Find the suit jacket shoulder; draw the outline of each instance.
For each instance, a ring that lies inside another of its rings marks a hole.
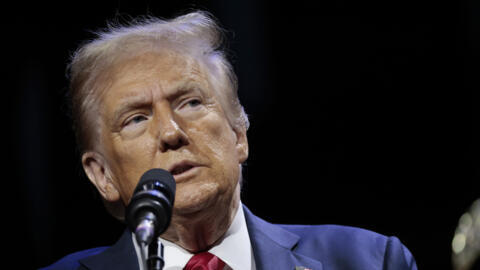
[[[313,226],[303,225],[281,225],[269,223],[257,217],[244,207],[245,214],[256,261],[258,269],[340,269],[345,270],[352,269],[384,269],[393,270],[408,269],[417,270],[415,261],[409,250],[395,237],[389,237],[370,231],[358,228],[334,225],[317,225]]]
[[[297,234],[300,238],[295,251],[310,256],[319,257],[324,264],[334,265],[340,269],[417,269],[414,258],[408,249],[395,237],[389,237],[364,229],[345,226],[333,225],[299,226],[297,225],[280,225],[286,230]]]
[[[70,270],[79,269],[81,265],[80,265],[79,261],[86,258],[99,254],[108,248],[106,247],[97,247],[99,248],[94,248],[73,253],[66,256],[49,266],[44,268],[40,268],[39,270]]]
[[[135,270],[139,268],[136,252],[133,244],[131,232],[127,229],[126,229],[118,241],[113,245],[109,247],[103,247],[86,250],[71,254],[61,259],[52,265],[42,269],[47,270],[82,270],[86,269],[99,270],[108,270],[112,269],[119,270]]]

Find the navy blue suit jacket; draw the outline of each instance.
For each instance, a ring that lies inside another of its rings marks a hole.
[[[369,231],[356,228],[333,225],[305,226],[297,225],[277,225],[269,223],[257,217],[244,206],[244,212],[254,254],[257,270],[293,270],[298,269],[331,270],[339,269],[346,270],[354,269],[371,270],[381,269],[390,270],[417,269],[415,261],[408,249],[395,237],[388,237]],[[126,230],[118,242],[113,246],[92,249],[71,254],[45,269],[57,269],[126,270],[139,269],[138,263],[130,231]]]

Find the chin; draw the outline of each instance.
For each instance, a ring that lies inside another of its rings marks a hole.
[[[186,188],[178,190],[176,196],[174,206],[174,213],[180,215],[190,215],[203,212],[207,213],[206,209],[211,208],[217,203],[221,202],[221,196],[217,185],[204,185],[201,187],[193,187],[189,189]]]

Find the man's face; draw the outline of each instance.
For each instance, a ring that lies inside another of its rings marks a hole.
[[[171,172],[177,184],[175,207],[176,213],[189,213],[198,211],[222,200],[227,201],[232,197],[239,179],[240,165],[249,156],[245,130],[234,130],[229,123],[210,82],[205,69],[194,59],[172,52],[159,54],[149,53],[119,63],[109,72],[111,80],[107,88],[99,98],[100,124],[100,151],[105,163],[104,173],[111,182],[111,190],[120,196],[108,195],[108,200],[121,199],[125,205],[129,202],[134,189],[143,173],[152,168],[162,168]]]

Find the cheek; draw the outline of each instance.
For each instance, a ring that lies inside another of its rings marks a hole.
[[[218,116],[214,117],[210,117],[205,121],[196,129],[198,141],[203,146],[202,149],[210,158],[211,163],[214,167],[213,173],[216,175],[212,176],[220,182],[226,182],[228,186],[235,186],[239,175],[239,165],[236,148],[235,150],[236,142],[236,136],[234,132],[226,120],[227,119]]]
[[[223,163],[227,161],[226,158],[230,159],[234,158],[235,151],[234,153],[236,138],[235,134],[231,128],[226,120],[217,115],[212,116],[208,117],[199,125],[194,129],[195,137],[198,138],[196,143],[201,143],[210,152],[210,156],[215,158],[219,163]]]
[[[113,141],[113,145],[111,155],[112,159],[109,163],[113,165],[112,170],[113,176],[119,188],[124,202],[128,202],[142,174],[151,167],[153,154],[155,147],[154,142],[146,138],[142,140],[136,140],[135,143],[127,143],[116,137]]]

